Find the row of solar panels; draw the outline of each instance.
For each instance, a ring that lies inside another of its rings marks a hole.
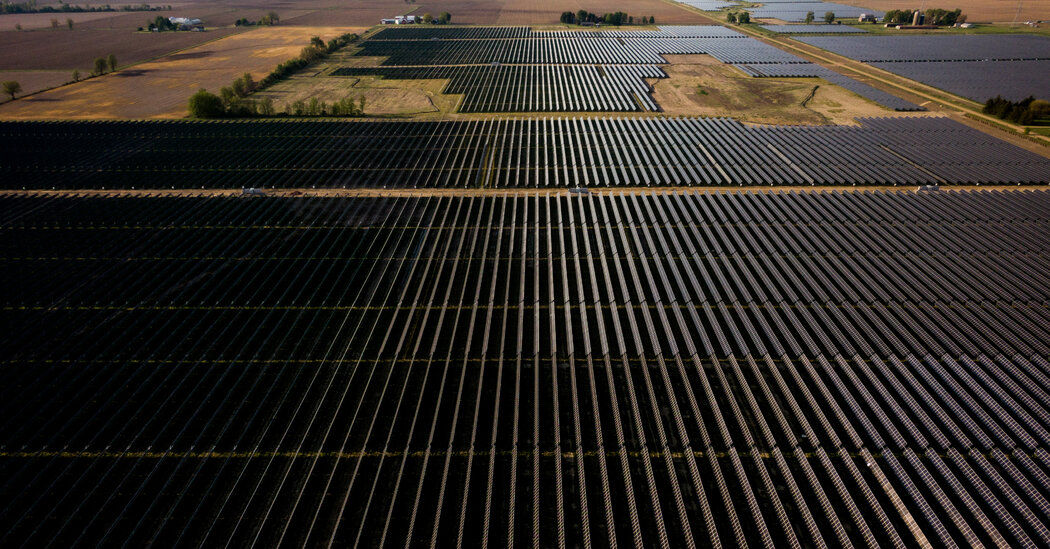
[[[5,470],[0,521],[3,545],[274,545],[505,544],[527,540],[536,545],[767,545],[1048,544],[1048,397],[1046,257],[1050,196],[1046,192],[880,193],[623,194],[596,196],[235,197],[97,198],[58,195],[2,197],[3,315],[8,382],[0,388],[0,462]],[[880,301],[867,296],[940,285],[961,297]],[[1022,287],[1035,298],[963,298],[971,292],[1012,295]],[[321,290],[330,296],[302,304],[295,296]],[[884,263],[887,274],[859,266]],[[932,282],[911,269],[939,273]]]
[[[11,176],[4,179],[6,188],[88,188],[389,187],[538,187],[712,185],[859,185],[974,184],[1041,184],[1050,179],[1050,160],[945,118],[864,119],[861,126],[835,127],[747,126],[728,119],[656,118],[551,118],[524,120],[477,120],[414,122],[321,122],[299,121],[237,123],[0,123],[0,167]]]

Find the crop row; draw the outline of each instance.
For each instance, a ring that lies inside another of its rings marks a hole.
[[[281,198],[14,196],[0,197],[0,310],[6,381],[0,388],[0,542],[5,546],[137,545],[510,545],[735,545],[1048,545],[1050,342],[1050,192],[863,193],[628,194],[513,197]]]
[[[458,112],[512,112],[657,111],[658,107],[649,95],[650,90],[644,79],[667,77],[661,69],[652,65],[481,65],[477,66],[397,67],[344,67],[332,72],[334,76],[378,75],[390,79],[450,79],[442,94],[463,94],[464,98],[458,107]]]
[[[1044,184],[1050,179],[1050,160],[945,118],[863,119],[858,127],[746,126],[729,119],[653,118],[552,118],[527,120],[473,120],[421,122],[319,122],[297,121],[248,122],[0,123],[0,168],[5,174],[3,187],[16,189],[63,188],[418,187],[563,187],[703,185],[782,185]]]

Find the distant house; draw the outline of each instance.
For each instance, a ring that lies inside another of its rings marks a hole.
[[[194,18],[176,17],[169,17],[168,19],[170,23],[180,30],[203,30],[203,25],[202,20]]]
[[[863,23],[877,23],[877,17],[872,14],[861,14],[858,19],[858,22]]]
[[[385,25],[392,24],[400,25],[403,24],[414,24],[422,22],[422,18],[412,15],[407,16],[397,16],[393,18],[385,18],[381,19],[381,24]]]

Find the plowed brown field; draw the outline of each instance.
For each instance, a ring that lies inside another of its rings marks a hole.
[[[0,106],[0,119],[180,118],[186,115],[188,98],[201,86],[216,92],[245,72],[251,72],[258,81],[278,64],[297,55],[315,34],[327,40],[346,32],[363,32],[362,28],[338,27],[289,27],[280,26],[255,29],[111,74],[45,92]]]

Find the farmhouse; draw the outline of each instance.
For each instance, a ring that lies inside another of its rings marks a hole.
[[[167,19],[179,30],[203,30],[203,24],[201,19],[194,18],[176,17],[172,16]]]

